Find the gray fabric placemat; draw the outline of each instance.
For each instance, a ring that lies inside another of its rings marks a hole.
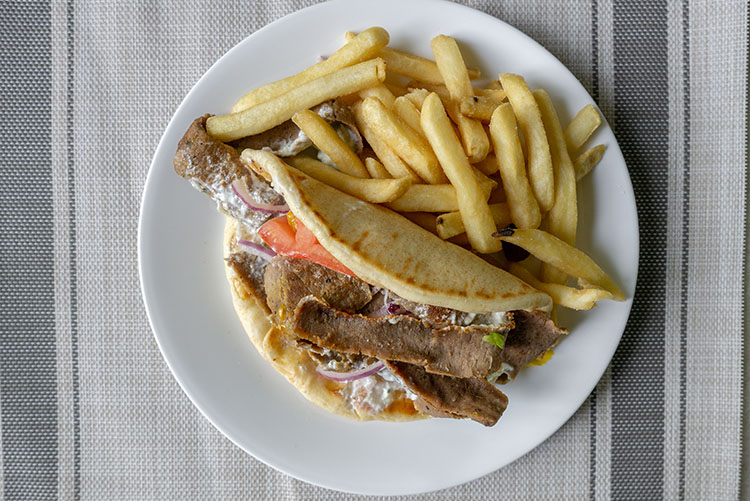
[[[137,279],[136,233],[140,199],[151,157],[167,122],[186,93],[214,61],[249,33],[314,1],[165,1],[158,2],[72,1],[0,1],[1,110],[0,259],[0,489],[8,499],[351,499],[348,495],[309,485],[268,468],[229,442],[190,403],[166,368],[148,324]],[[416,499],[735,499],[739,496],[742,410],[744,234],[747,138],[747,4],[742,1],[715,1],[518,0],[464,2],[524,31],[551,51],[583,82],[615,130],[634,184],[641,228],[640,274],[632,314],[621,345],[595,392],[567,424],[538,448],[511,465],[475,481]]]

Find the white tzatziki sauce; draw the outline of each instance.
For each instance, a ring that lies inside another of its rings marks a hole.
[[[364,378],[347,382],[345,388],[340,391],[341,395],[347,400],[358,415],[366,412],[373,413],[383,412],[395,399],[399,390],[404,391],[407,397],[414,400],[418,397],[404,385],[401,380],[386,368],[377,373]]]
[[[501,376],[506,375],[510,377],[514,368],[510,365],[503,361],[500,369],[493,373],[488,376],[487,379],[490,383],[496,383]]]
[[[234,217],[241,223],[255,230],[273,216],[271,215],[253,210],[244,203],[234,191],[229,183],[228,185],[224,180],[214,176],[210,183],[206,183],[199,179],[194,177],[189,180],[193,187],[211,196],[215,202],[220,213]],[[249,192],[256,202],[265,203],[269,203],[268,196],[259,196],[256,191],[249,188]],[[250,181],[252,177],[248,176],[247,180]],[[273,194],[278,197],[278,194]]]
[[[291,140],[286,142],[280,147],[275,150],[267,146],[262,148],[263,150],[272,152],[282,157],[287,157],[295,155],[312,145],[312,142],[306,134],[300,129],[296,137]]]
[[[467,314],[466,319],[469,322],[464,325],[478,325],[498,327],[503,327],[509,323],[507,312],[492,312],[494,313],[482,314]]]

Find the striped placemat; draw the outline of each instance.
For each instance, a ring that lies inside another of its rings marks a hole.
[[[137,277],[136,232],[140,198],[151,156],[170,117],[188,90],[217,58],[255,29],[313,2],[307,0],[158,2],[0,1],[0,33],[2,129],[0,201],[0,485],[6,499],[352,499],[350,495],[319,488],[280,474],[242,452],[213,428],[187,400],[162,360],[146,319]],[[499,1],[462,2],[504,20],[543,44],[583,82],[614,129],[634,183],[640,222],[640,273],[632,313],[622,344],[593,395],[564,427],[537,449],[507,467],[468,484],[416,497],[420,499],[737,499],[741,484],[744,257],[748,131],[748,12],[744,1],[515,0]]]

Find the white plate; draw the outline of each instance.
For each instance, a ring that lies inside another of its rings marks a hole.
[[[204,415],[233,442],[266,464],[305,481],[342,491],[389,495],[415,493],[444,488],[474,479],[508,464],[537,446],[567,421],[593,389],[611,359],[626,324],[632,302],[603,302],[591,312],[561,315],[561,322],[573,331],[546,366],[527,369],[508,387],[509,408],[496,426],[488,429],[474,422],[436,419],[404,424],[352,421],[330,414],[309,403],[261,358],[249,341],[234,313],[223,269],[221,239],[224,220],[211,200],[174,174],[172,160],[179,139],[193,119],[208,112],[218,114],[229,111],[233,102],[251,88],[296,72],[340,47],[345,30],[361,30],[375,24],[390,31],[393,46],[430,56],[429,40],[440,32],[454,36],[466,50],[468,64],[480,67],[486,76],[505,71],[523,74],[532,87],[544,87],[553,98],[564,124],[578,109],[593,100],[570,72],[546,50],[519,31],[488,15],[452,3],[423,0],[343,1],[316,5],[288,16],[254,33],[222,57],[191,90],[170,122],[156,151],[144,191],[139,231],[139,266],[144,299],[155,337],[168,364],[182,388]],[[611,130],[605,123],[591,141],[609,146],[601,164],[581,183],[579,246],[595,258],[631,298],[635,288],[638,252],[638,231],[634,197],[626,166]]]

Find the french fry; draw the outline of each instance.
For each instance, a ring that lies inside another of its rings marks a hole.
[[[437,234],[436,223],[436,219],[434,215],[426,212],[406,212],[401,214],[411,221],[434,234]],[[447,240],[453,243],[462,246],[468,246],[469,243],[465,233],[461,233]]]
[[[299,155],[286,159],[288,164],[317,180],[367,202],[378,203],[384,203],[392,201],[403,195],[411,185],[411,180],[407,177],[395,179],[364,179],[351,176],[340,172],[328,165],[306,156]]]
[[[459,210],[455,187],[450,184],[438,184],[434,185],[424,184],[413,184],[402,197],[387,205],[393,210],[400,212],[416,212],[414,211],[446,213]],[[489,197],[491,193],[494,181],[488,178],[488,182],[478,179],[482,195],[482,200],[486,201]]]
[[[389,43],[389,33],[381,27],[373,27],[362,32],[325,60],[311,66],[299,73],[281,80],[264,85],[246,94],[232,108],[233,113],[239,112],[278,97],[294,89],[321,77],[335,72],[341,69],[375,57],[380,50]]]
[[[402,96],[395,99],[393,108],[398,117],[412,129],[420,134],[420,136],[425,137],[421,127],[420,118],[420,112],[412,102],[404,96]]]
[[[431,40],[431,46],[436,63],[446,87],[450,93],[452,99],[459,102],[463,99],[470,98],[474,96],[472,85],[463,58],[456,42],[454,38],[444,35],[439,35]]]
[[[547,232],[536,229],[521,229],[505,228],[496,233],[499,240],[514,244],[524,249],[543,262],[554,266],[568,275],[585,280],[587,282],[610,292],[615,300],[622,301],[626,299],[612,280],[591,258],[581,251]]]
[[[407,83],[406,87],[410,90],[419,89],[424,89],[430,92],[435,92],[442,98],[450,98],[450,93],[444,84],[434,84],[416,80],[412,80]],[[485,97],[489,99],[493,99],[503,102],[506,98],[505,90],[499,89],[484,89],[475,87],[473,90],[473,95],[478,96]]]
[[[316,113],[309,110],[303,110],[295,114],[292,118],[293,122],[307,135],[313,143],[331,159],[341,172],[355,177],[368,178],[368,172],[360,159],[352,150],[339,136],[330,124]]]
[[[451,212],[459,209],[455,188],[449,184],[432,185],[424,184],[413,184],[401,197],[390,203],[385,205],[396,212]]]
[[[518,263],[511,262],[509,265],[509,271],[514,275],[531,286],[540,291],[547,293],[552,299],[555,304],[577,310],[589,310],[600,300],[614,298],[611,292],[598,288],[578,289],[554,283],[546,283],[539,280],[523,266]]]
[[[490,142],[488,137],[481,122],[477,120],[464,116],[460,111],[457,104],[451,101],[445,107],[446,111],[457,127],[463,148],[470,163],[474,164],[485,159],[490,151]]]
[[[546,135],[539,108],[523,77],[511,74],[500,74],[499,78],[502,85],[512,106],[520,128],[525,138],[527,147],[527,168],[529,180],[540,207],[544,211],[550,210],[554,204],[555,190],[555,182],[552,162]]]
[[[402,214],[403,216],[430,232],[436,235],[436,219],[434,215],[426,212],[407,212]],[[469,243],[465,233],[461,233],[449,239],[450,242],[461,246],[468,246]]]
[[[498,90],[502,90],[502,86],[499,81],[500,80],[493,80],[485,87],[488,89]]]
[[[206,126],[208,134],[221,141],[230,141],[263,132],[290,119],[299,109],[308,109],[325,101],[344,95],[353,93],[378,84],[385,78],[385,65],[382,59],[374,59],[341,69],[296,87],[283,95],[236,113],[208,118]]]
[[[481,253],[498,252],[501,247],[498,240],[491,238],[496,227],[479,182],[471,167],[438,95],[433,93],[423,103],[421,114],[421,122],[424,132],[448,178],[455,187],[457,200],[468,238],[473,248]]]
[[[450,102],[451,98],[450,92],[448,90],[443,84],[431,84],[423,82],[418,82],[413,80],[407,83],[407,87],[410,91],[415,93],[415,97],[419,100],[423,101],[430,93],[436,93],[443,100],[443,104]],[[418,105],[415,101],[415,105],[421,108],[421,101]]]
[[[484,89],[478,88],[474,88],[474,95],[480,97],[484,97],[502,102],[506,100],[507,96],[505,92],[502,88],[495,89],[489,88]]]
[[[396,74],[410,78],[422,80],[435,83],[442,83],[442,77],[435,62],[428,59],[395,49],[389,48],[384,48],[381,52],[381,57],[383,57],[390,71]]]
[[[474,172],[475,176],[479,182],[483,192],[487,195],[498,187],[498,182],[486,175],[478,169],[472,164],[472,171]]]
[[[389,70],[396,74],[415,80],[438,84],[443,84],[442,76],[435,61],[402,51],[387,47],[383,47],[378,55],[385,60]],[[472,79],[480,78],[481,74],[479,70],[475,68],[467,68],[468,75]]]
[[[422,105],[424,101],[430,93],[430,91],[426,89],[418,88],[409,88],[409,91],[404,97],[414,104],[417,110],[421,110]]]
[[[483,195],[483,200],[487,201],[492,193],[498,185],[498,182],[492,179],[487,176],[483,176],[479,174],[476,170],[472,169],[479,184]]]
[[[387,179],[392,177],[383,165],[383,164],[376,159],[372,157],[365,157],[365,166],[371,178],[378,179]]]
[[[360,91],[359,95],[362,100],[364,100],[369,97],[374,97],[380,100],[386,108],[391,109],[393,108],[395,97],[388,87],[383,84],[382,84]]]
[[[435,61],[403,51],[387,47],[383,47],[378,55],[385,60],[389,70],[394,73],[411,79],[438,84],[443,84],[442,77]],[[476,68],[467,68],[470,79],[476,79],[481,76],[481,72]],[[355,34],[351,32],[345,32],[345,40],[348,42],[354,38]]]
[[[574,168],[576,175],[576,181],[580,181],[584,177],[598,164],[605,152],[607,146],[600,144],[589,149],[579,155],[574,161]]]
[[[541,221],[541,213],[536,199],[527,178],[524,160],[519,140],[516,122],[511,105],[507,103],[500,106],[493,112],[490,124],[490,135],[493,142],[498,167],[502,180],[512,220],[520,228],[537,228]]]
[[[569,124],[564,133],[565,139],[569,154],[573,155],[579,150],[601,123],[601,118],[594,105],[588,104],[580,110]]]
[[[380,137],[369,125],[365,120],[360,103],[351,108],[353,113],[359,130],[368,142],[384,167],[393,178],[409,177],[415,182],[420,182],[422,181]]]
[[[391,92],[395,97],[405,96],[409,91],[406,87],[393,83],[386,81],[384,84]]]
[[[437,234],[445,240],[465,232],[465,228],[461,216],[460,212],[456,211],[439,215],[435,218]],[[497,227],[506,227],[511,221],[509,209],[507,203],[498,203],[496,204],[489,204],[490,211]]]
[[[494,174],[498,169],[498,165],[494,154],[489,154],[481,161],[473,164],[476,168],[485,174],[488,175]]]
[[[465,116],[486,122],[489,122],[494,111],[501,103],[501,101],[495,99],[482,96],[475,96],[470,98],[465,98],[460,101],[459,108],[460,112]]]
[[[380,138],[384,141],[423,179],[431,184],[441,184],[448,181],[441,169],[438,160],[427,141],[386,108],[378,99],[368,98],[363,101],[361,108],[364,119]]]
[[[537,89],[533,94],[539,108],[549,144],[555,179],[555,203],[547,215],[548,223],[548,231],[570,245],[575,246],[577,222],[577,201],[575,171],[569,156],[563,132],[556,112],[549,96],[543,89]],[[543,281],[553,283],[564,283],[567,277],[558,270],[553,269],[548,265],[542,265],[541,277]]]

